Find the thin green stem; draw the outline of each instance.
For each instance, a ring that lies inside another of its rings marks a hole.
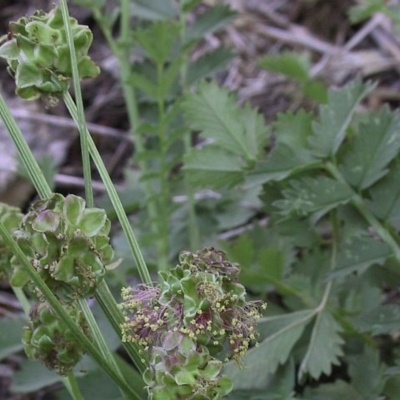
[[[200,248],[200,237],[199,226],[197,222],[196,209],[195,192],[192,186],[189,182],[186,175],[184,175],[185,186],[187,197],[188,221],[190,251],[194,251]],[[180,72],[180,78],[182,91],[183,95],[187,92],[187,80],[188,58],[187,52],[183,49],[186,35],[187,14],[183,11],[184,1],[180,0],[179,21],[180,19],[180,35],[182,50],[184,52],[184,56]],[[191,131],[186,131],[183,140],[184,148],[184,152],[186,155],[190,151],[192,146],[191,139]]]
[[[0,92],[0,114],[5,126],[11,137],[17,149],[21,160],[30,179],[36,190],[41,198],[46,198],[51,197],[52,191],[45,178],[26,141],[14,119],[9,110],[3,97]]]
[[[146,160],[142,156],[146,151],[142,135],[138,130],[140,122],[135,90],[134,87],[130,81],[131,77],[131,72],[130,51],[132,39],[130,27],[130,0],[121,0],[120,36],[117,41],[113,38],[108,25],[104,19],[99,9],[93,9],[93,14],[101,29],[111,49],[118,61],[120,69],[120,79],[130,126],[130,132],[133,137],[135,146],[135,154],[137,157],[137,163],[143,176],[148,176],[149,170]],[[156,201],[156,196],[154,192],[150,181],[147,178],[143,183],[143,187],[146,195],[145,204],[147,211],[152,232],[157,239],[157,250],[159,254],[163,252],[159,238],[160,236],[158,220],[160,211],[157,206]],[[164,265],[164,260],[159,262]]]
[[[79,299],[78,302],[80,307],[91,330],[94,339],[94,343],[97,345],[99,350],[105,359],[107,359],[113,367],[118,375],[119,375],[121,380],[125,380],[116,362],[115,361],[114,356],[104,339],[104,338],[96,321],[85,299]],[[126,400],[128,400],[123,390],[121,390],[122,394]]]
[[[152,281],[142,254],[137,241],[130,224],[120,199],[113,183],[110,177],[102,159],[90,135],[88,135],[88,141],[89,151],[104,184],[113,206],[116,212],[122,228],[125,234],[137,265],[140,277],[144,283],[151,284]],[[64,101],[73,119],[76,120],[77,116],[76,106],[72,98],[68,92],[64,92]]]
[[[339,237],[339,228],[336,213],[335,211],[332,211],[330,216],[332,228],[332,249],[330,267],[330,271],[332,271],[336,268],[337,262],[337,257]],[[322,300],[316,310],[320,314],[325,308],[329,298],[334,282],[332,280],[327,283]]]
[[[123,381],[115,370],[112,364],[106,359],[103,356],[89,338],[86,337],[79,326],[75,322],[66,311],[64,307],[56,297],[36,271],[16,242],[7,230],[2,222],[0,220],[0,234],[15,256],[24,267],[30,278],[46,299],[61,319],[70,329],[76,339],[94,359],[116,383],[125,393],[129,394],[129,398],[140,400],[140,397],[133,388],[128,385],[124,379]]]
[[[115,331],[122,340],[121,330],[120,325],[125,322],[124,317],[116,302],[114,297],[111,293],[107,284],[103,281],[101,281],[96,290],[95,297],[108,319],[111,323]],[[147,362],[147,356],[139,346],[130,342],[123,342],[124,347],[133,362],[140,373],[143,374],[146,368]]]
[[[74,400],[84,400],[84,399],[81,393],[75,376],[73,372],[71,372],[67,375],[66,379],[68,382],[69,389],[68,387],[68,389],[70,393]]]
[[[167,150],[165,128],[165,104],[164,95],[161,90],[159,90],[157,102],[158,106],[158,130],[157,128],[159,151],[159,157],[158,174],[160,189],[160,195],[157,200],[159,215],[157,219],[159,227],[157,232],[158,252],[158,269],[165,272],[168,268],[169,252],[168,232],[169,218],[168,210],[170,203],[168,176],[167,155]],[[157,73],[158,87],[161,89],[164,72],[164,68],[162,64],[157,64]]]
[[[136,132],[140,122],[137,103],[135,90],[130,81],[131,72],[130,53],[131,44],[130,17],[130,0],[121,0],[121,19],[120,23],[121,29],[118,43],[111,39],[114,44],[112,48],[116,53],[120,66],[122,88],[124,93],[131,130],[135,137],[135,143],[140,153],[144,147],[140,136],[134,134]],[[110,34],[108,38],[112,38]]]
[[[88,146],[88,140],[87,135],[89,135],[86,125],[85,115],[80,84],[80,78],[78,69],[77,60],[74,41],[69,22],[69,12],[66,0],[60,0],[60,7],[65,28],[67,41],[70,49],[70,55],[72,71],[72,78],[76,104],[77,106],[77,118],[76,122],[80,135],[80,139],[82,160],[85,189],[85,197],[88,207],[93,207],[94,204],[90,162],[90,158]]]

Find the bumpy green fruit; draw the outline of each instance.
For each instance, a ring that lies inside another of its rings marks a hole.
[[[44,363],[45,366],[61,375],[66,375],[81,359],[84,350],[76,340],[69,327],[61,320],[48,303],[39,303],[32,308],[30,315],[31,320],[24,330],[22,339],[26,353],[30,359],[37,359]],[[75,306],[69,305],[64,307],[86,336],[90,335],[88,326],[81,311]]]
[[[0,47],[0,56],[8,61],[9,71],[15,76],[16,84],[16,93],[21,97],[27,100],[33,100],[43,95],[48,96],[57,96],[63,93],[67,88],[72,75],[72,70],[70,58],[70,51],[67,41],[65,28],[63,22],[61,10],[57,6],[48,13],[37,11],[30,17],[23,17],[9,25],[9,33],[7,39]],[[78,67],[79,77],[84,78],[94,77],[99,74],[99,69],[87,54],[92,41],[92,33],[87,26],[79,25],[76,19],[70,17],[69,20],[74,42]]]
[[[79,298],[89,296],[93,294],[99,282],[103,279],[106,268],[113,256],[113,251],[109,241],[110,222],[107,218],[105,211],[97,208],[86,208],[84,199],[74,195],[63,196],[55,193],[51,198],[34,203],[22,221],[21,228],[15,232],[14,236],[25,255],[42,278],[58,298],[65,302],[71,302]],[[23,287],[31,281],[24,266],[19,261],[14,255],[11,260],[13,271],[11,282],[14,286]],[[40,293],[36,291],[40,298]]]

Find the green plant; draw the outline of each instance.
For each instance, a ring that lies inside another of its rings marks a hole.
[[[148,354],[141,343],[124,340],[124,346],[136,370],[129,366],[129,381],[124,375],[120,365],[107,344],[86,300],[88,296],[95,296],[104,313],[119,336],[128,335],[125,321],[104,279],[106,271],[115,267],[118,262],[112,263],[113,251],[108,238],[110,223],[104,210],[92,207],[94,202],[91,184],[90,156],[98,168],[126,236],[143,282],[150,285],[150,276],[137,242],[115,189],[86,127],[79,83],[80,79],[95,76],[99,71],[87,55],[92,39],[91,31],[69,16],[65,0],[48,13],[41,11],[10,24],[10,34],[5,38],[0,48],[0,56],[7,60],[10,72],[16,76],[16,94],[30,101],[43,95],[49,106],[54,106],[59,98],[63,99],[80,132],[85,182],[85,199],[71,195],[66,197],[52,193],[40,169],[9,112],[3,98],[1,98],[0,113],[21,156],[21,160],[41,199],[33,204],[18,226],[10,226],[12,210],[7,210],[0,226],[0,233],[7,247],[7,277],[30,318],[23,335],[25,350],[30,359],[38,359],[62,376],[66,387],[74,399],[82,398],[73,369],[82,358],[83,353],[88,353],[116,383],[125,399],[141,398],[145,368],[150,364],[145,373],[150,397],[158,398],[158,387],[166,378],[160,378],[161,371],[156,360],[163,351],[169,351],[169,357],[180,356],[181,363],[172,392],[193,393],[194,398],[209,396],[218,400],[231,390],[229,378],[220,376],[223,363],[215,359],[186,332],[181,331],[178,347],[172,347],[161,341],[156,343],[157,350]],[[186,38],[186,14],[196,5],[181,3],[179,7],[179,22],[158,22],[145,29],[139,28],[133,34],[135,40],[147,53],[157,72],[157,87],[153,98],[158,110],[158,117],[152,128],[149,121],[140,128],[136,105],[136,94],[131,86],[124,82],[127,105],[132,103],[131,120],[133,131],[143,129],[155,135],[157,142],[155,157],[150,149],[140,145],[143,138],[136,136],[138,147],[137,155],[147,194],[148,212],[153,223],[158,252],[156,263],[159,270],[166,271],[171,260],[168,248],[168,204],[172,205],[169,190],[170,174],[173,164],[167,165],[170,147],[178,142],[185,146],[191,141],[183,138],[183,127],[175,127],[180,98],[185,89],[189,50],[206,30],[217,29],[233,15],[227,7],[219,7],[217,20],[209,15]],[[125,43],[119,43],[110,36],[112,27],[100,13],[100,4],[89,3],[121,65],[122,77],[129,73],[130,79],[137,80],[127,63],[129,55]],[[121,40],[130,38],[128,1],[121,1]],[[227,300],[243,305],[245,292],[243,288],[237,301],[229,291],[236,285],[225,285]],[[179,43],[181,55],[176,62],[172,62],[171,47],[175,42]],[[154,173],[141,161],[151,154],[151,166],[156,161],[160,164]],[[182,375],[193,373],[206,385],[199,385],[191,379],[182,380]],[[251,343],[237,337],[241,354]],[[223,319],[225,326],[235,319],[235,315],[228,314]],[[191,204],[193,238],[195,233],[194,208]],[[157,185],[153,185],[145,175],[154,174]],[[74,86],[75,101],[68,92],[70,83]],[[39,303],[31,306],[27,295]],[[250,336],[255,339],[255,321]],[[216,63],[223,63],[228,57],[224,59],[218,58]],[[149,371],[154,368],[158,371],[154,376]],[[160,275],[163,281],[169,279],[167,275]],[[187,278],[187,284],[198,276]],[[258,316],[254,311],[249,320]],[[153,205],[159,197],[162,202]],[[197,290],[194,281],[191,288]],[[163,46],[157,45],[161,38]]]
[[[232,364],[226,369],[233,380],[235,388],[250,389],[256,393],[269,393],[279,386],[282,397],[266,394],[264,398],[287,398],[294,395],[295,365],[298,365],[297,382],[303,384],[309,379],[319,380],[323,374],[330,376],[336,366],[349,365],[350,377],[344,376],[340,379],[314,389],[306,387],[305,398],[324,398],[330,393],[348,398],[373,398],[382,394],[394,399],[399,393],[389,388],[400,378],[389,374],[389,366],[398,363],[398,345],[389,336],[387,344],[394,350],[385,361],[379,358],[379,343],[374,337],[398,330],[399,323],[391,324],[394,306],[382,303],[384,293],[395,289],[399,281],[398,204],[397,176],[400,143],[398,114],[385,107],[381,110],[357,113],[357,107],[374,86],[357,81],[342,89],[329,91],[327,104],[320,107],[318,118],[302,110],[279,115],[273,127],[273,149],[267,157],[253,145],[265,129],[261,123],[248,123],[253,112],[247,107],[240,109],[235,106],[232,96],[212,83],[200,87],[197,93],[188,95],[185,105],[187,121],[205,137],[213,139],[212,143],[187,155],[184,166],[192,183],[202,187],[227,185],[258,188],[264,209],[271,216],[266,228],[255,228],[224,247],[230,258],[250,267],[243,271],[243,282],[254,292],[275,291],[280,297],[275,313],[260,320],[263,339],[256,350],[251,350],[245,360],[255,368],[239,373]],[[361,358],[367,363],[372,363],[378,375],[367,384],[353,363]],[[382,312],[379,322],[361,328],[360,321]]]
[[[6,250],[6,272],[16,294],[29,318],[23,341],[29,356],[40,360],[64,375],[64,384],[73,398],[93,398],[92,387],[100,387],[95,398],[158,399],[329,399],[398,399],[400,379],[398,287],[400,283],[399,212],[399,177],[400,117],[386,106],[378,111],[360,111],[360,105],[375,87],[357,80],[344,88],[328,91],[311,80],[307,58],[289,53],[260,61],[262,66],[296,79],[304,93],[322,104],[316,113],[300,110],[281,114],[268,127],[260,113],[248,104],[238,107],[235,96],[212,82],[199,82],[229,61],[230,55],[226,50],[211,52],[193,62],[191,52],[205,32],[214,32],[234,17],[228,7],[216,5],[188,25],[188,14],[198,6],[199,1],[120,1],[111,19],[105,16],[105,1],[83,0],[76,2],[90,8],[120,66],[120,79],[136,149],[133,160],[138,170],[126,174],[133,187],[119,197],[87,130],[79,84],[79,41],[74,40],[75,21],[69,17],[65,0],[54,14],[62,17],[68,49],[71,69],[62,91],[54,94],[62,98],[80,131],[85,181],[85,197],[53,195],[0,95],[0,113],[40,198],[23,219],[18,210],[5,209],[0,215],[0,233]],[[112,202],[110,216],[117,216],[122,228],[109,246],[109,224],[105,211],[95,207],[91,186],[90,157],[98,170]],[[118,274],[118,287],[127,285],[127,273],[138,272],[143,283],[124,289],[119,306],[111,293],[112,273]],[[113,272],[112,248],[121,255],[126,242],[125,265]],[[22,348],[19,342],[6,343],[2,351],[0,334],[0,359]],[[0,329],[20,329],[21,321],[0,320]],[[247,296],[269,300],[265,316],[261,316],[262,302],[247,301]],[[102,312],[89,307],[85,296],[94,296]],[[114,352],[122,342],[128,363]],[[147,265],[158,272],[158,283],[153,283]],[[74,87],[75,101],[66,90],[70,83]],[[124,209],[136,209],[130,222]],[[115,343],[103,332],[116,331]],[[89,364],[86,353],[102,368]],[[80,368],[89,370],[85,377],[79,377]],[[131,65],[131,54],[142,60]],[[140,222],[151,222],[150,233]],[[222,252],[209,247],[217,242]],[[173,201],[179,194],[184,203]]]
[[[181,249],[173,248],[173,239],[169,233],[173,225],[184,221],[188,239],[184,246],[194,251],[201,246],[193,192],[176,167],[182,160],[182,156],[191,146],[190,132],[182,119],[181,104],[184,93],[193,85],[224,67],[232,57],[231,51],[221,48],[206,53],[195,60],[191,60],[190,53],[205,35],[219,30],[232,20],[235,15],[228,6],[218,4],[201,14],[192,24],[188,24],[188,14],[198,5],[198,1],[159,2],[155,1],[134,3],[127,0],[121,1],[120,7],[115,8],[113,18],[109,18],[104,11],[105,1],[74,1],[89,8],[119,63],[121,85],[127,108],[131,131],[135,145],[134,161],[140,169],[140,180],[137,184],[142,190],[143,196],[140,202],[140,211],[136,218],[150,221],[151,231],[137,232],[150,265],[156,265],[158,270],[166,270],[172,265],[171,261],[176,259]],[[188,196],[185,216],[180,217],[181,221],[177,221],[173,218],[178,207],[172,200],[174,195],[183,193]],[[120,34],[117,39],[112,34],[119,22]],[[130,23],[131,8],[137,18],[134,24]],[[140,61],[131,65],[130,58],[133,53]],[[137,197],[137,189],[132,196]]]

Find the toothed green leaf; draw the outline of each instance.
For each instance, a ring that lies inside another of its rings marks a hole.
[[[207,146],[201,149],[191,151],[185,158],[185,163],[184,168],[187,174],[188,179],[194,186],[201,187],[219,188],[224,187],[232,187],[242,182],[243,178],[243,173],[244,163],[240,158],[233,154],[212,146]]]
[[[294,180],[290,182],[290,187],[283,191],[284,199],[277,201],[273,204],[285,214],[296,213],[304,215],[315,213],[320,217],[330,210],[342,204],[346,204],[351,200],[353,193],[351,189],[345,184],[324,176],[320,176],[316,178],[307,177],[299,180]]]
[[[260,58],[258,65],[262,68],[281,74],[285,75],[300,82],[306,82],[309,78],[309,71],[311,67],[311,64],[309,55],[305,53],[285,52],[280,54],[264,56]]]
[[[319,379],[322,374],[330,375],[332,371],[332,365],[340,365],[339,357],[343,355],[342,346],[344,341],[339,334],[341,328],[329,311],[325,310],[319,313],[314,324],[307,352],[302,361],[298,374],[300,379],[306,374],[310,374],[312,378]]]
[[[346,180],[353,186],[361,190],[368,188],[388,172],[388,165],[397,154],[400,147],[400,118],[398,114],[391,112],[386,106],[378,112],[370,112],[366,121],[360,124],[359,131],[356,135],[351,138],[347,152],[344,158],[341,170]]]
[[[391,334],[400,331],[400,308],[398,304],[383,304],[385,305],[380,305],[374,309],[367,312],[353,319],[352,321],[357,328],[362,332],[370,332],[372,336],[375,336],[385,334]]]
[[[393,253],[389,245],[382,241],[369,237],[357,237],[350,240],[339,247],[337,262],[337,269],[329,274],[329,279],[342,279],[355,272],[359,274],[364,273],[372,264],[381,264],[389,257],[393,254]]]
[[[215,145],[227,151],[242,157],[247,161],[254,161],[262,149],[262,145],[267,139],[268,131],[263,118],[256,110],[247,105],[240,109],[236,104],[235,98],[225,89],[219,87],[213,83],[209,84],[205,83],[199,86],[197,93],[193,93],[188,96],[184,105],[186,119],[193,129],[201,131],[201,137],[212,139],[215,143]]]
[[[396,226],[398,226],[400,219],[400,159],[397,159],[388,167],[389,171],[386,176],[369,189],[369,194],[371,198],[371,201],[367,201],[368,206],[375,216],[384,221],[387,221]]]
[[[313,152],[317,157],[324,158],[335,155],[343,141],[355,110],[364,97],[372,90],[373,86],[369,84],[365,85],[356,80],[355,82],[339,90],[330,90],[328,94],[329,99],[328,104],[320,107],[320,121],[313,124],[313,129],[314,133],[309,142]]]
[[[190,42],[193,40],[203,39],[202,38],[207,35],[213,33],[221,29],[231,22],[236,15],[236,14],[228,5],[217,4],[196,18],[195,22],[187,28],[185,42]]]

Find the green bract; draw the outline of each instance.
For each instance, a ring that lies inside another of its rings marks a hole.
[[[8,63],[10,72],[15,75],[16,87],[16,93],[21,97],[28,100],[33,100],[43,95],[56,96],[67,90],[69,81],[72,76],[72,71],[69,48],[66,37],[66,33],[60,8],[56,7],[48,13],[37,11],[30,17],[22,17],[18,21],[10,23],[8,39],[0,47],[0,57],[5,58]],[[92,33],[87,26],[79,25],[76,19],[70,17],[69,22],[73,36],[80,79],[98,76],[99,69],[90,58],[87,53],[92,41]]]
[[[51,198],[34,203],[28,213],[24,218],[20,229],[15,232],[14,236],[22,250],[38,273],[59,299],[69,302],[81,297],[85,297],[93,294],[97,285],[104,275],[106,265],[110,263],[113,256],[113,250],[109,243],[110,222],[107,218],[105,211],[97,208],[85,208],[85,201],[80,197],[73,195],[63,196],[55,193]],[[28,273],[15,256],[11,260],[13,271],[11,282],[14,286],[24,286],[30,282]]]
[[[228,379],[221,376],[222,363],[214,357],[222,355],[239,362],[251,344],[256,342],[257,335],[256,324],[261,315],[259,310],[265,306],[260,302],[245,302],[245,288],[238,282],[239,268],[227,260],[224,253],[213,248],[207,248],[196,253],[184,252],[180,254],[180,263],[168,272],[160,272],[163,281],[156,287],[141,285],[134,288],[127,288],[122,291],[123,302],[120,306],[125,315],[125,323],[121,325],[123,340],[138,343],[150,352],[150,367],[146,376],[150,395],[155,399],[219,399],[230,390],[230,383]]]
[[[18,208],[9,206],[9,205],[0,202],[0,221],[10,233],[13,233],[19,226],[22,220],[22,214]],[[0,281],[7,278],[10,272],[10,260],[13,255],[9,248],[4,242],[2,237],[0,234]]]
[[[39,303],[32,308],[30,315],[31,320],[24,330],[22,339],[26,353],[30,359],[37,359],[44,363],[48,368],[54,370],[61,375],[66,375],[81,359],[84,350],[76,340],[68,325],[64,323],[54,311],[48,303]],[[88,326],[82,312],[76,306],[68,305],[65,309],[81,328],[87,337],[90,334]]]

